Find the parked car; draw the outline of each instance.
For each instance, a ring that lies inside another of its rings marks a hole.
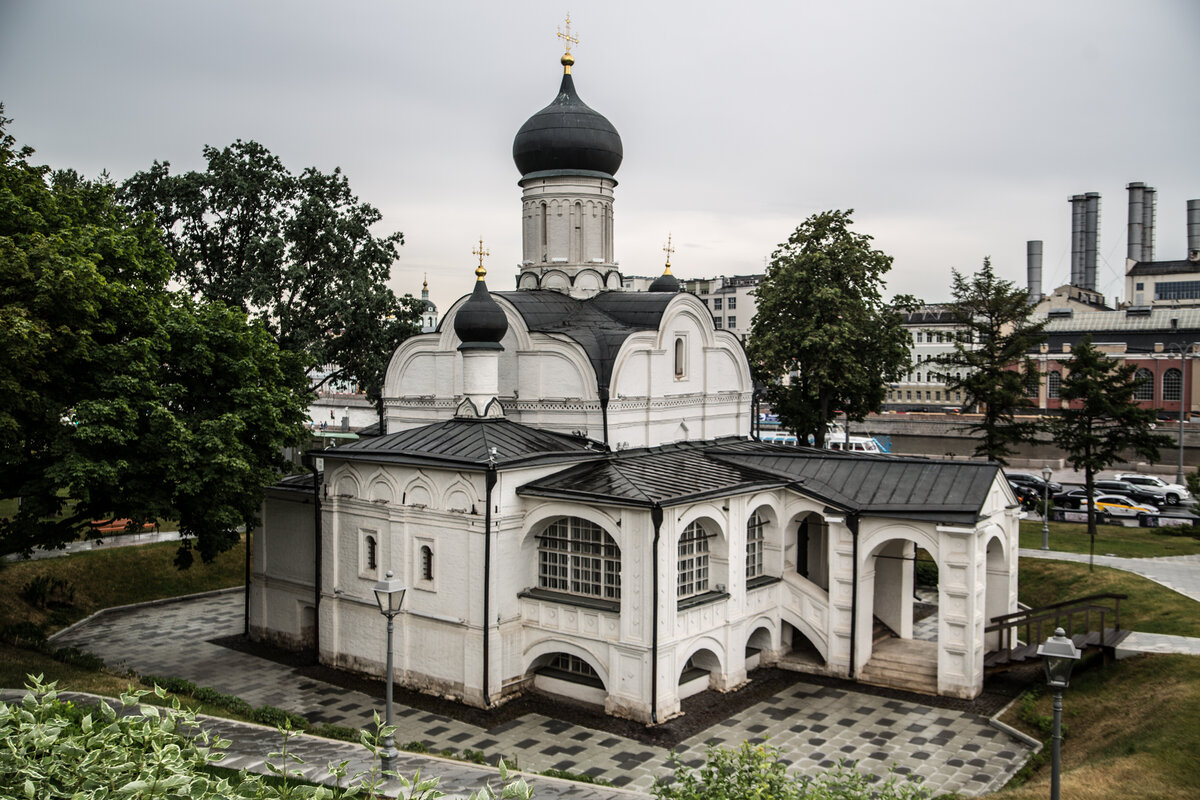
[[[1082,488],[1076,488],[1067,491],[1061,492],[1052,496],[1053,504],[1059,507],[1076,509],[1080,508],[1084,499],[1088,496],[1086,490]]]
[[[1042,477],[1031,473],[1006,472],[1006,476],[1010,484],[1016,484],[1028,486],[1035,489],[1040,494],[1044,492],[1046,484]],[[1063,491],[1063,487],[1059,482],[1049,481],[1049,494],[1054,494]]]
[[[1163,496],[1145,490],[1145,488],[1123,480],[1096,480],[1093,485],[1097,492],[1121,495],[1129,498],[1136,503],[1153,505],[1163,502]]]
[[[1133,503],[1129,498],[1121,495],[1102,495],[1095,496],[1094,501],[1098,516],[1102,522],[1107,522],[1114,518],[1135,518],[1140,521],[1146,516],[1159,513],[1159,509],[1151,505]]]
[[[1160,502],[1164,502],[1169,505],[1176,505],[1183,501],[1191,500],[1191,495],[1187,488],[1178,484],[1168,483],[1155,476],[1133,473],[1120,473],[1115,478],[1136,485],[1144,491],[1156,496]]]
[[[1037,504],[1041,502],[1043,496],[1036,490],[1031,487],[1020,484],[1014,483],[1010,481],[1009,484],[1022,508],[1029,510],[1036,508]]]

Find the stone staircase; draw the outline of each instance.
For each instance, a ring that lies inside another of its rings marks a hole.
[[[863,683],[931,695],[937,695],[937,643],[933,642],[899,638],[876,619],[873,631],[872,656],[860,672],[859,679]]]

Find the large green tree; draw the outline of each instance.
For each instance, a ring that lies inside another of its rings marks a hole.
[[[1155,410],[1141,407],[1135,398],[1139,382],[1135,377],[1135,366],[1108,357],[1093,346],[1089,334],[1074,348],[1059,392],[1065,409],[1052,425],[1054,442],[1066,455],[1067,462],[1076,470],[1084,472],[1086,492],[1093,494],[1096,474],[1132,453],[1153,462],[1158,459],[1158,448],[1171,444],[1169,437],[1154,432]],[[1088,503],[1088,532],[1091,542],[1090,552],[1093,557],[1096,532],[1096,508]]]
[[[964,426],[977,438],[974,455],[1004,464],[1016,451],[1014,445],[1034,438],[1040,427],[1035,419],[1018,419],[1021,411],[1033,408],[1027,387],[1037,379],[1038,369],[1028,354],[1043,341],[1045,321],[1034,321],[1027,291],[995,275],[989,258],[985,258],[980,271],[968,277],[953,269],[952,290],[954,299],[949,307],[959,331],[953,351],[937,358],[938,374],[949,392],[963,391],[965,408],[980,413],[979,419]]]
[[[253,523],[264,489],[284,466],[280,448],[301,442],[309,389],[300,357],[280,350],[264,327],[224,304],[199,301],[168,289],[172,260],[150,219],[133,219],[115,202],[116,187],[30,163],[31,148],[18,148],[0,114],[0,499],[14,500],[15,513],[0,520],[0,553],[59,546],[88,530],[90,520],[128,518],[138,522],[175,518],[185,539],[180,563],[190,563],[194,548],[207,560],[236,543],[238,526]]]
[[[419,329],[421,302],[408,295],[398,298],[386,284],[404,238],[400,232],[378,237],[372,230],[382,219],[379,210],[355,197],[339,168],[328,174],[310,167],[295,175],[260,143],[240,140],[224,148],[204,147],[207,169],[172,175],[169,162],[155,162],[149,170],[135,174],[122,185],[122,198],[134,212],[153,212],[174,260],[174,277],[198,297],[240,308],[263,323],[283,349],[307,355],[309,372],[331,365],[335,367],[320,381],[345,380],[358,383],[364,392],[378,398],[387,361],[399,343]]]
[[[910,340],[903,326],[903,314],[918,303],[913,298],[901,297],[888,303],[883,300],[884,276],[891,266],[892,257],[871,246],[872,237],[851,230],[852,210],[821,212],[809,218],[775,252],[757,292],[757,309],[747,349],[758,379],[766,383],[766,398],[784,425],[803,439],[811,434],[819,448],[824,442],[828,425],[839,412],[860,421],[879,408],[886,394],[886,384],[899,378],[909,366]]]

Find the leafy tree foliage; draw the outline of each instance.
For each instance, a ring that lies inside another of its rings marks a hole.
[[[1035,420],[1017,420],[1018,412],[1034,406],[1027,395],[1027,386],[1039,373],[1028,353],[1044,340],[1044,321],[1032,322],[1028,291],[996,277],[989,258],[985,258],[981,269],[970,278],[953,269],[953,302],[949,308],[963,335],[955,341],[953,351],[936,359],[940,372],[936,373],[950,391],[963,391],[965,408],[976,410],[983,416],[965,427],[977,437],[974,455],[1003,464],[1015,451],[1014,444],[1033,439],[1039,428]]]
[[[708,746],[704,764],[696,770],[676,760],[674,781],[657,783],[652,790],[656,800],[849,800],[923,800],[931,795],[919,781],[902,780],[893,774],[880,782],[843,764],[814,777],[789,775],[776,747],[745,742],[738,748]]]
[[[775,252],[757,293],[757,309],[748,349],[758,379],[767,384],[766,397],[782,422],[802,439],[811,433],[818,447],[823,445],[828,424],[839,411],[856,421],[879,409],[886,394],[886,384],[899,378],[907,368],[911,350],[901,314],[917,304],[912,297],[897,297],[890,306],[882,300],[883,276],[891,268],[892,258],[869,244],[873,237],[851,231],[852,210],[822,212],[807,219]]]
[[[379,210],[357,199],[339,168],[328,174],[310,167],[295,175],[260,143],[239,140],[223,149],[205,146],[206,171],[171,175],[169,162],[155,162],[148,171],[137,173],[122,185],[122,197],[133,211],[154,213],[174,260],[174,277],[198,297],[240,308],[263,323],[283,349],[307,355],[309,370],[328,364],[339,367],[324,380],[345,379],[358,382],[366,393],[378,398],[387,361],[400,342],[419,329],[420,302],[408,295],[399,298],[385,285],[404,238],[400,232],[378,237],[371,230],[382,219]]]
[[[1134,366],[1109,358],[1093,346],[1089,334],[1073,350],[1059,391],[1064,407],[1062,416],[1053,422],[1052,431],[1055,444],[1064,451],[1072,468],[1084,472],[1086,492],[1092,495],[1096,473],[1121,460],[1124,455],[1132,453],[1151,461],[1158,460],[1158,448],[1171,445],[1169,437],[1153,432],[1155,414],[1153,410],[1142,408],[1135,399],[1138,382]],[[1096,508],[1088,503],[1088,532],[1093,556],[1096,531]]]
[[[0,451],[0,498],[18,499],[19,511],[0,521],[0,552],[28,551],[36,546],[59,547],[87,529],[89,520],[128,518],[137,523],[163,518],[178,518],[185,541],[179,564],[190,564],[193,544],[207,561],[236,542],[238,526],[253,522],[265,487],[284,465],[280,447],[300,442],[308,389],[299,357],[281,351],[261,325],[249,323],[242,312],[168,291],[171,259],[150,221],[133,220],[115,203],[115,187],[28,163],[33,150],[18,147],[0,118]]]
[[[229,777],[213,771],[231,742],[207,734],[194,712],[181,709],[177,700],[162,708],[140,702],[146,691],[124,693],[117,709],[102,699],[94,709],[61,699],[54,686],[32,678],[28,694],[18,703],[0,703],[0,797],[84,800],[123,797],[145,800],[222,800],[229,797],[250,800],[346,800],[385,797],[383,786],[388,777],[397,777],[404,797],[414,800],[435,800],[447,796],[438,789],[439,778],[416,775],[410,778],[380,769],[382,737],[395,729],[377,726],[377,733],[362,732],[360,740],[371,756],[371,767],[351,775],[348,761],[329,765],[330,785],[310,784],[304,774],[304,761],[287,748],[294,734],[289,728],[280,728],[281,750],[271,753],[264,765],[274,780],[243,770]],[[533,791],[521,777],[510,778],[506,765],[500,761],[500,792],[488,786],[470,794],[468,800],[530,800]],[[155,696],[165,698],[162,688],[155,687]]]

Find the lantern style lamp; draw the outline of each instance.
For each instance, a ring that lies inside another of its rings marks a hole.
[[[1051,786],[1051,800],[1060,800],[1061,744],[1061,721],[1063,705],[1062,696],[1063,691],[1069,684],[1070,674],[1075,663],[1081,656],[1081,652],[1065,634],[1064,628],[1058,627],[1053,636],[1038,647],[1037,654],[1043,657],[1047,684],[1054,691],[1053,708],[1052,761]]]
[[[385,725],[389,731],[383,740],[383,749],[381,755],[382,767],[384,771],[393,770],[397,753],[394,736],[393,683],[393,641],[394,619],[400,612],[406,589],[402,581],[394,576],[391,570],[373,587],[380,611],[387,619],[387,636],[385,686]]]

